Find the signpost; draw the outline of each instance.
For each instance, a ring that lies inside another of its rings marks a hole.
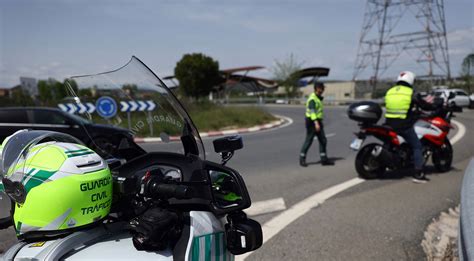
[[[117,114],[118,108],[117,104],[113,98],[106,96],[101,96],[96,102],[96,110],[97,112],[102,118],[109,119],[113,117]]]
[[[132,128],[131,115],[132,112],[147,112],[147,121],[149,125],[150,131],[150,135],[153,136],[153,123],[152,112],[159,106],[152,100],[135,100],[121,101],[120,100],[118,104],[113,98],[106,96],[102,96],[94,103],[89,102],[85,103],[70,103],[58,104],[58,106],[62,111],[73,114],[79,114],[92,113],[97,112],[97,114],[103,118],[108,120],[113,117],[117,115],[118,111],[127,113],[128,127],[129,131]]]

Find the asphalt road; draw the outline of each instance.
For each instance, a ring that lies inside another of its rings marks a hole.
[[[390,179],[366,181],[339,194],[313,209],[286,227],[261,248],[249,256],[246,260],[419,260],[425,257],[420,244],[425,230],[429,223],[443,211],[458,204],[463,172],[469,160],[474,154],[474,141],[470,138],[474,124],[474,111],[466,110],[455,119],[466,126],[467,132],[461,140],[453,146],[455,151],[453,169],[443,174],[429,173],[430,183],[421,185],[412,183],[410,177],[395,177]],[[354,160],[356,153],[349,149],[349,145],[358,129],[357,124],[346,117],[346,107],[335,107],[327,108],[325,118],[325,130],[328,137],[328,154],[337,164],[331,168],[319,164],[318,143],[314,142],[307,157],[310,166],[303,168],[298,165],[299,152],[305,136],[304,123],[304,107],[270,106],[266,108],[269,112],[291,118],[294,123],[284,128],[243,135],[244,149],[238,151],[228,165],[241,173],[245,180],[253,201],[261,201],[282,197],[288,209],[308,197],[325,189],[357,177],[354,167]],[[208,160],[218,161],[219,157],[212,150],[212,139],[204,139]],[[282,212],[274,213],[253,217],[263,224]],[[147,149],[153,149],[156,144],[146,144]],[[450,135],[456,134],[456,129]]]
[[[420,244],[426,227],[439,213],[459,203],[460,184],[462,180],[463,172],[469,160],[474,154],[474,141],[471,137],[474,126],[474,111],[467,110],[458,116],[457,120],[466,126],[467,131],[463,139],[454,145],[455,156],[453,170],[447,173],[429,175],[431,182],[423,185],[413,184],[409,177],[367,181],[346,190],[306,213],[287,226],[246,259],[247,260],[421,260],[424,255]],[[326,108],[325,130],[328,137],[328,153],[336,162],[336,166],[328,167],[319,165],[318,142],[314,142],[306,159],[311,165],[304,169],[298,165],[299,151],[304,139],[304,107],[270,106],[266,108],[269,112],[289,117],[294,123],[284,128],[243,135],[244,149],[238,151],[228,165],[241,173],[245,180],[253,201],[261,201],[282,197],[288,209],[310,196],[325,189],[357,177],[354,167],[354,160],[356,153],[349,149],[349,144],[354,137],[353,133],[359,129],[356,124],[347,118],[343,107]],[[218,162],[219,158],[212,150],[212,139],[204,139],[208,159]],[[282,211],[253,217],[263,224],[282,212]],[[153,150],[159,144],[144,144],[145,148]],[[0,242],[4,242],[5,237],[0,232]]]

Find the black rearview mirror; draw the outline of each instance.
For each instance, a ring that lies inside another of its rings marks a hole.
[[[209,173],[211,180],[212,188],[212,192],[215,203],[218,208],[223,209],[239,206],[243,199],[242,196],[242,190],[237,180],[229,173],[214,170],[210,170]]]
[[[212,204],[213,212],[217,215],[227,214],[248,208],[251,204],[251,200],[244,181],[240,174],[236,171],[230,168],[211,162],[206,161],[206,167],[211,186]]]
[[[228,215],[227,218],[229,222],[225,225],[226,237],[227,248],[232,254],[237,255],[243,254],[260,248],[263,242],[263,235],[261,225],[257,221],[250,219],[242,212],[235,212],[235,213]]]

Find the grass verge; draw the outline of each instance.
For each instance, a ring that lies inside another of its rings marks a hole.
[[[184,104],[199,132],[217,131],[251,127],[268,123],[277,119],[273,115],[256,106],[226,106],[218,105],[208,102],[200,103],[186,103]],[[135,112],[130,114],[130,124],[128,121],[128,115],[125,113],[120,113],[112,120],[106,120],[101,118],[95,114],[91,115],[93,122],[97,123],[113,125],[132,130],[137,137],[144,137],[159,136],[160,132],[165,132],[171,135],[176,135],[180,134],[183,126],[172,119],[179,119],[178,115],[161,114],[159,109],[151,114],[156,118],[158,116],[164,116],[171,121],[159,120],[152,121],[153,128],[150,128],[149,123],[150,115],[144,112]]]
[[[276,119],[274,116],[258,107],[241,107],[212,105],[190,110],[190,114],[199,131],[204,132],[214,130],[221,130],[250,127],[268,123]]]

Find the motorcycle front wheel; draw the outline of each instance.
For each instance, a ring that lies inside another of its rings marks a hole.
[[[453,155],[453,151],[452,146],[449,140],[447,139],[446,139],[444,144],[439,148],[433,151],[432,160],[435,167],[438,172],[446,172],[450,170],[452,165]]]
[[[385,172],[386,166],[379,160],[378,155],[374,155],[376,150],[383,148],[380,144],[373,143],[365,146],[360,150],[356,157],[355,163],[355,167],[359,177],[366,179],[373,179],[382,176]]]

